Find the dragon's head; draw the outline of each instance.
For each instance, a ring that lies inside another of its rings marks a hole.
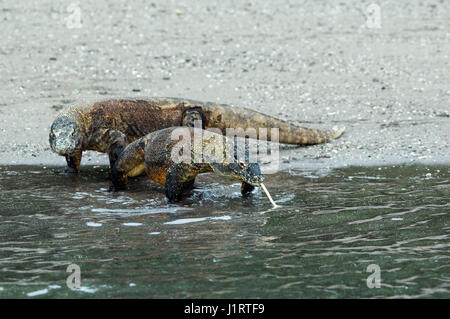
[[[264,180],[264,176],[261,172],[259,164],[255,163],[247,163],[240,160],[235,160],[237,161],[222,163],[217,163],[212,165],[214,172],[221,176],[228,178],[240,180],[249,184],[253,186],[259,186]]]
[[[49,142],[52,150],[56,153],[63,155],[69,155],[73,153],[80,148],[79,127],[75,121],[66,115],[62,115],[57,117],[51,126],[50,131],[49,138]]]

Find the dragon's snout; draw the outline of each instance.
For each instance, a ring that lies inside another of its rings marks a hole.
[[[264,180],[264,176],[260,173],[257,175],[251,176],[247,182],[252,185],[255,186],[259,186]]]

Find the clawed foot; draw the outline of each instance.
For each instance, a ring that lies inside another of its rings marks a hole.
[[[168,188],[166,184],[165,194],[167,198],[169,203],[175,203],[180,202],[183,198],[184,192],[182,188],[176,189],[176,190],[172,188]]]
[[[247,196],[251,194],[251,193],[255,188],[255,187],[245,182],[242,182],[241,189],[241,193],[243,196]]]

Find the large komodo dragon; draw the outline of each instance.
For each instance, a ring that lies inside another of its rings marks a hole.
[[[201,120],[203,129],[218,128],[225,134],[227,128],[241,128],[245,130],[249,128],[268,128],[267,140],[271,139],[269,128],[279,128],[279,143],[306,145],[323,143],[339,137],[344,130],[336,130],[324,131],[299,127],[282,120],[246,108],[206,102],[174,98],[150,98],[148,99],[119,99],[97,102],[82,106],[72,106],[58,115],[51,126],[49,137],[51,149],[60,155],[65,156],[68,166],[65,172],[78,172],[83,150],[93,150],[109,154],[111,168],[120,153],[128,144],[149,133],[165,128],[177,126],[194,126],[194,121]]]
[[[135,141],[127,146],[120,155],[112,169],[112,178],[115,190],[125,188],[128,177],[140,175],[145,172],[148,177],[154,181],[165,186],[165,193],[170,202],[177,201],[181,199],[184,192],[192,188],[196,176],[201,173],[212,172],[229,179],[236,179],[242,181],[241,192],[245,194],[253,190],[255,186],[260,186],[264,178],[257,163],[250,163],[249,150],[233,140],[219,134],[197,128],[187,127],[171,127],[151,133]]]

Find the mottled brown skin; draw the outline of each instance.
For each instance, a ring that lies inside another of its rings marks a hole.
[[[179,154],[179,148],[174,149],[180,140],[178,135],[171,136],[173,132],[180,127],[172,127],[151,133],[128,145],[120,155],[112,169],[113,190],[124,189],[129,177],[137,176],[145,172],[148,177],[154,181],[165,186],[165,193],[170,201],[177,201],[181,199],[185,191],[191,189],[198,174],[209,172],[215,172],[221,176],[242,181],[241,191],[244,195],[250,192],[264,180],[263,176],[257,163],[249,163],[244,160],[238,159],[237,156],[227,157],[227,144],[229,150],[234,149],[233,142],[222,135],[208,132],[206,137],[201,139],[200,146],[204,155],[201,161],[193,161],[200,150],[195,148],[194,136],[198,137],[206,131],[198,128],[183,127],[190,141],[190,148],[186,151],[190,152],[190,161],[176,161],[173,154]],[[222,143],[223,147],[219,159],[204,154],[203,150],[215,143]],[[244,157],[248,156],[248,149],[246,149]]]
[[[78,172],[83,151],[92,150],[109,154],[110,163],[112,167],[119,154],[128,144],[149,133],[165,128],[176,126],[187,126],[194,127],[194,120],[201,120],[203,129],[218,128],[226,135],[226,128],[254,128],[279,128],[279,143],[305,145],[323,143],[341,136],[342,131],[324,131],[299,127],[273,117],[249,109],[221,104],[174,98],[150,98],[148,99],[120,99],[98,102],[82,107],[72,107],[59,115],[52,126],[50,134],[50,144],[53,150],[66,158],[69,171]],[[75,143],[78,146],[68,149],[62,148],[57,149],[54,145],[55,137],[53,126],[62,116],[75,122],[78,129]],[[269,129],[267,138],[271,140]]]

